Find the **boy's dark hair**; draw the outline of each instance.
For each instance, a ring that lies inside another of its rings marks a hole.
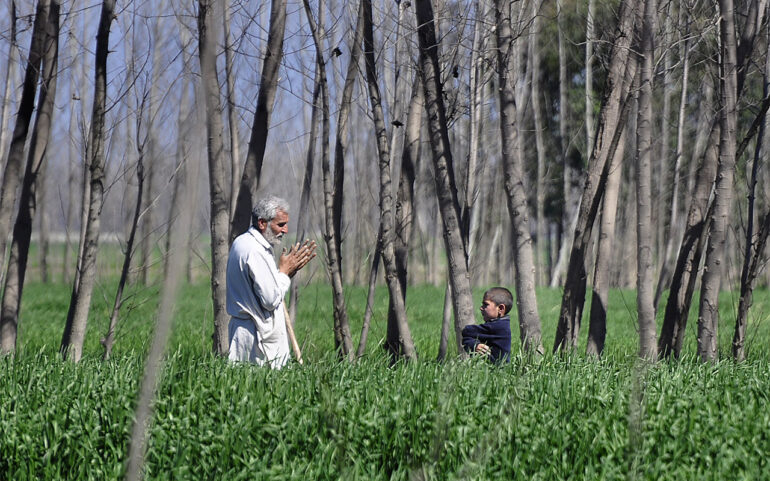
[[[505,309],[505,315],[509,315],[511,310],[513,306],[513,297],[511,293],[507,288],[501,287],[494,287],[487,290],[484,294],[484,299],[488,299],[495,303],[495,305],[504,305]]]

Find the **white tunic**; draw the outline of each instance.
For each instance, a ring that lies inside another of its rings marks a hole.
[[[250,227],[248,231],[236,238],[230,249],[227,265],[226,307],[228,314],[232,316],[229,325],[229,359],[233,361],[253,362],[259,365],[268,364],[271,368],[280,369],[289,361],[289,347],[284,315],[283,300],[290,285],[290,278],[285,274],[278,271],[271,245],[256,228]]]

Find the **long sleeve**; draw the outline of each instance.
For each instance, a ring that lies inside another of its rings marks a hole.
[[[479,325],[470,325],[465,327],[462,331],[462,342],[464,349],[468,352],[474,352],[478,344],[483,343],[491,347],[491,358],[492,362],[505,361],[509,360],[511,340],[510,320],[508,316],[500,318],[492,320]]]

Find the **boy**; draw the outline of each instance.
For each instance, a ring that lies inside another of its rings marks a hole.
[[[478,325],[469,325],[462,329],[463,345],[465,350],[470,353],[476,353],[487,356],[492,363],[509,362],[510,358],[511,338],[510,320],[509,313],[512,308],[513,302],[512,294],[508,289],[501,287],[494,287],[485,292],[480,310],[485,323]]]

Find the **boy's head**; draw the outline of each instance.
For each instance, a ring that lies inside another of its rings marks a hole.
[[[484,321],[495,319],[508,315],[513,305],[513,297],[510,291],[503,287],[494,287],[485,292],[482,300],[481,311]]]

